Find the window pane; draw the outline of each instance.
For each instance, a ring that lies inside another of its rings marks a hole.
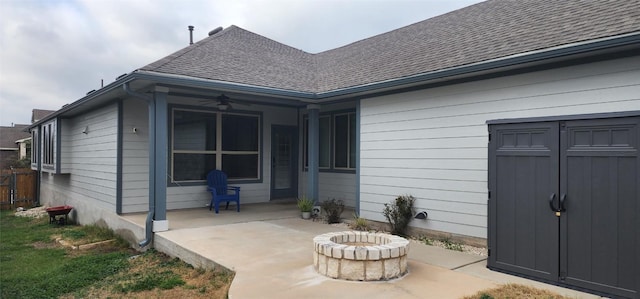
[[[258,179],[258,154],[237,155],[231,154],[224,154],[222,157],[222,169],[227,175],[229,179]]]
[[[319,167],[324,168],[330,168],[331,143],[331,117],[327,116],[328,117],[321,117],[319,120],[319,163]]]
[[[356,121],[355,114],[351,113],[353,114],[349,114],[349,168],[354,168],[355,170],[356,164],[355,166],[356,156]]]
[[[216,155],[212,154],[173,154],[173,181],[182,181],[205,180],[208,172],[216,168]]]
[[[37,163],[39,158],[37,155],[39,144],[39,138],[38,132],[35,128],[32,132],[32,142],[31,149],[32,147],[31,154],[31,162],[33,163]]]
[[[308,166],[308,118],[305,118],[303,122],[303,138],[304,150],[303,148],[304,156],[304,167],[307,168]]]
[[[348,121],[349,123],[348,115],[339,115],[335,117],[335,125],[334,129],[335,135],[334,142],[335,156],[335,160],[334,164],[336,168],[348,168],[348,154],[349,156],[348,148],[349,144],[348,135]]]
[[[258,151],[258,126],[259,128],[258,117],[234,115],[222,115],[222,148],[226,151]]]
[[[324,116],[319,118],[319,167],[324,168],[330,168],[331,144],[331,116]],[[308,118],[305,118],[303,125],[304,151],[304,163],[305,167],[308,167]]]
[[[216,149],[216,115],[212,113],[205,113],[175,110],[174,115],[173,138],[174,150],[186,150],[209,151]]]

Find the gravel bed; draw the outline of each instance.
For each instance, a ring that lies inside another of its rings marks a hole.
[[[428,239],[429,241],[427,244],[423,239],[415,238],[410,238],[411,241],[422,244],[431,246],[435,246],[450,250],[458,251],[466,253],[471,254],[482,256],[488,256],[487,248],[483,247],[478,247],[461,244],[458,243],[446,242],[440,240]],[[329,225],[340,228],[351,229],[350,223],[345,222],[330,224]],[[452,247],[460,250],[451,249]],[[318,221],[323,221],[322,219]]]
[[[463,252],[465,253],[477,255],[482,256],[488,256],[487,248],[483,247],[478,247],[455,243],[446,242],[438,240],[434,240],[430,239],[429,244],[425,243],[425,241],[418,239],[412,239],[413,243],[414,242],[431,246],[435,246],[450,250]],[[457,248],[452,250],[451,247]],[[455,250],[459,248],[461,250]]]
[[[46,211],[46,207],[42,206],[41,207],[31,208],[33,209],[28,209],[18,208],[16,211],[15,215],[21,217],[41,218],[49,214]]]

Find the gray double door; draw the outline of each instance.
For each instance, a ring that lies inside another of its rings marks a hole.
[[[556,284],[580,288],[617,297],[640,298],[640,162],[639,153],[640,131],[640,116],[615,118],[517,123],[489,122],[490,135],[489,150],[489,231],[488,240],[490,252],[488,268],[516,274]]]

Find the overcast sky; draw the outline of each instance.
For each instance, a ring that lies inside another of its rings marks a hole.
[[[188,25],[195,25],[194,42],[203,39],[214,27],[235,25],[285,44],[311,53],[315,53],[341,46],[476,3],[481,0],[255,0],[93,0],[0,0],[0,125],[29,124],[32,109],[58,110],[63,105],[78,100],[91,90],[100,88],[102,79],[106,86],[120,75],[134,70],[170,54],[188,45],[189,39]]]

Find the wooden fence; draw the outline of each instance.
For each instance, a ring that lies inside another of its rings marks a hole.
[[[36,201],[36,186],[37,172],[27,168],[25,169],[0,170],[0,209],[5,210],[10,209],[14,209],[18,207],[22,207],[29,208],[34,206]]]

